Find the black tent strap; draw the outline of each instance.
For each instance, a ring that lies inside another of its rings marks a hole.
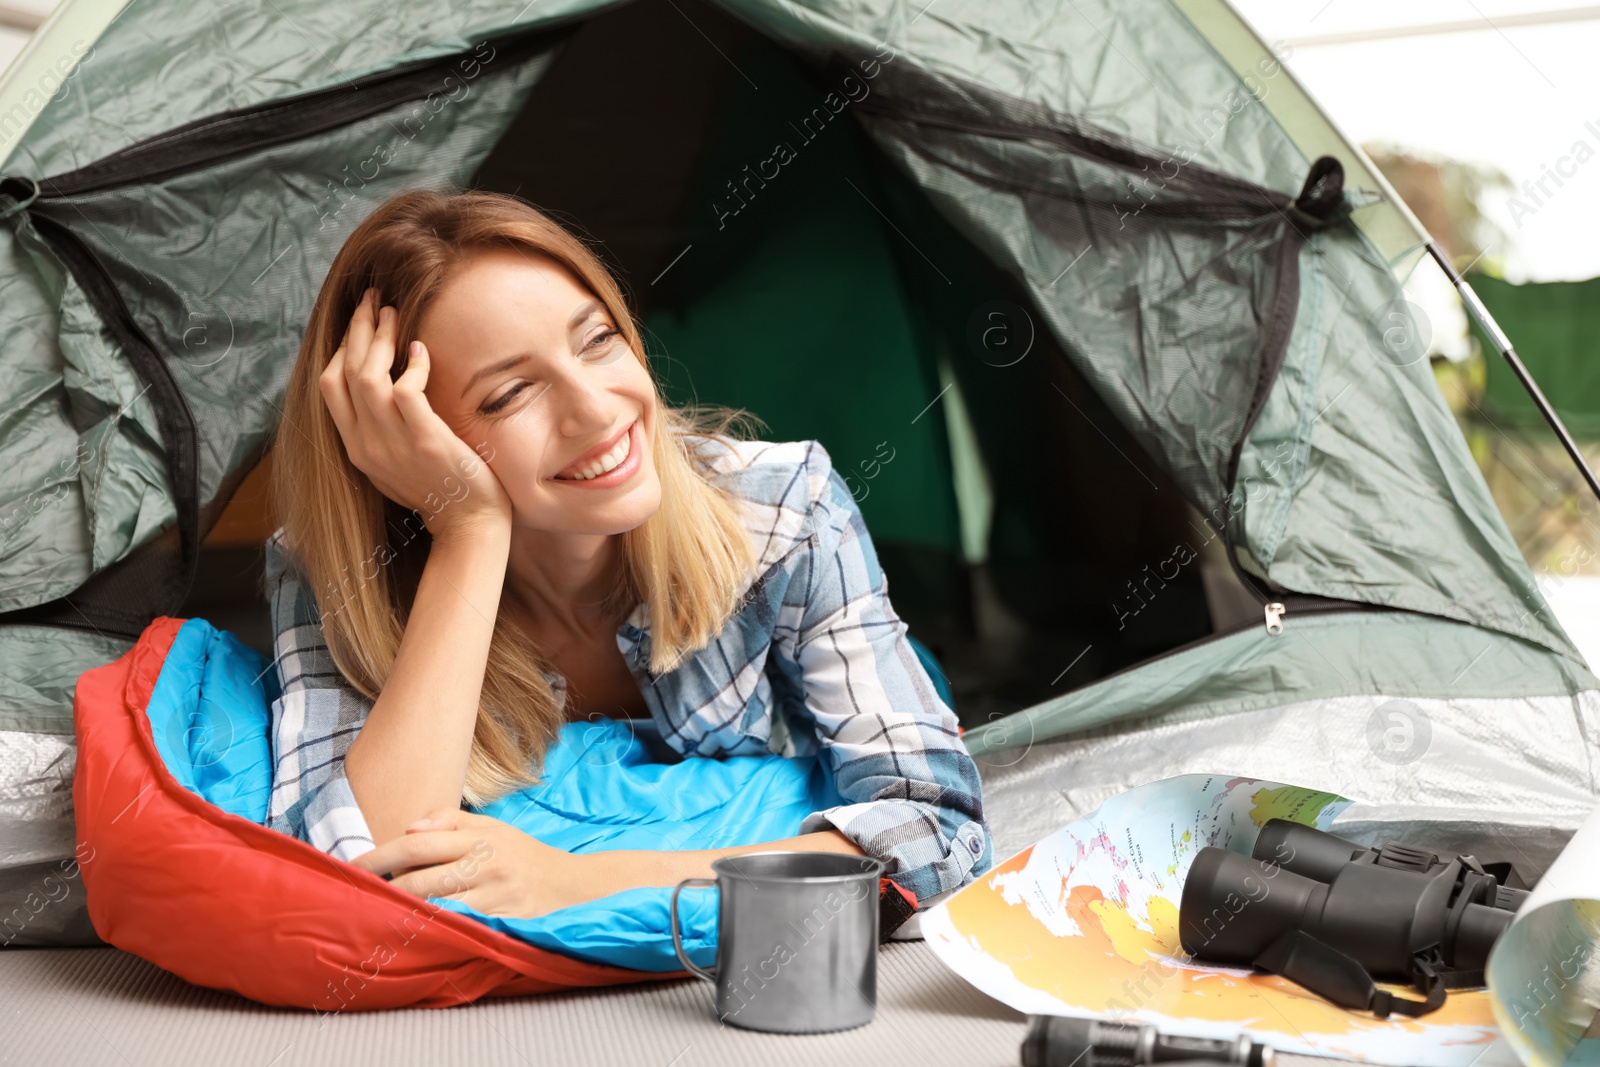
[[[1344,194],[1344,173],[1342,165],[1336,157],[1324,155],[1313,162],[1299,196],[1287,206],[1286,212],[1291,222],[1304,235],[1333,227],[1347,220],[1351,211],[1351,205]]]
[[[938,129],[979,138],[1024,140],[1053,145],[1066,153],[1143,178],[1156,174],[1166,195],[1138,204],[1141,214],[1198,224],[1244,220],[1280,226],[1275,293],[1263,328],[1256,376],[1243,424],[1228,453],[1220,511],[1228,516],[1244,445],[1278,378],[1295,325],[1300,293],[1298,256],[1310,235],[1346,224],[1351,214],[1341,161],[1329,154],[1313,161],[1297,195],[1292,198],[1261,185],[1186,161],[1168,181],[1162,157],[1104,131],[1035,103],[1010,98],[989,87],[914,68],[883,69],[872,93],[856,101],[854,110],[865,124],[899,123],[908,129],[895,137],[932,164],[993,188],[1118,210],[1116,198],[1075,190],[1066,183],[1008,173],[987,173],[933,150],[925,137],[909,136],[910,128]],[[1273,603],[1274,595],[1240,565],[1231,517],[1223,524],[1228,558],[1240,582],[1263,604]],[[816,67],[831,84],[854,72],[854,66],[837,51],[829,53]],[[1335,598],[1301,597],[1318,610],[1357,610],[1363,605]],[[1210,502],[1190,501],[1203,511]]]
[[[1127,172],[1137,180],[1180,188],[1176,204],[1141,203],[1141,211],[1174,217],[1251,219],[1277,211],[1305,236],[1344,223],[1352,209],[1344,193],[1344,170],[1338,158],[1328,154],[1313,161],[1299,194],[1288,202],[1256,182],[1217,171],[1188,159],[1183,162],[1039,103],[1007,96],[996,90],[946,74],[901,67],[880,75],[876,91],[855,103],[855,113],[988,138],[1036,141],[1058,145],[1075,155]],[[832,50],[820,66],[830,86],[855,73],[856,63]],[[1078,200],[1061,188],[1017,183],[1032,192]]]
[[[135,143],[75,171],[40,179],[46,199],[71,197],[127,184],[147,183],[340,128],[410,100],[423,99],[442,90],[442,73],[465,64],[515,64],[561,46],[579,27],[581,17],[570,14],[558,21],[480,41],[470,48],[350,80],[334,86],[211,115]]]
[[[1227,191],[1204,185],[1185,188],[1182,183],[1149,170],[1162,162],[1150,157],[1136,157],[1140,166],[1128,166],[1135,159],[1113,160],[1067,148],[1068,152],[1096,163],[1112,166],[1127,173],[1127,196],[1121,199],[1100,193],[1084,193],[1060,182],[1030,180],[1012,172],[982,171],[936,152],[922,139],[905,138],[908,145],[927,160],[985,185],[1014,193],[1030,193],[1061,201],[1115,209],[1125,205],[1148,217],[1193,222],[1261,221],[1287,217],[1296,203],[1261,187]],[[878,119],[968,133],[978,137],[1001,137],[1005,134],[980,124],[965,128],[942,122],[922,122],[889,107],[860,110],[875,113]]]
[[[7,179],[0,176],[0,194],[11,200],[10,204],[0,209],[0,222],[23,212],[40,196],[41,190],[39,183],[31,178]]]
[[[1223,499],[1219,504],[1226,555],[1239,583],[1264,605],[1273,603],[1273,593],[1263,587],[1265,581],[1246,571],[1240,563],[1232,505],[1245,443],[1266,404],[1284,362],[1295,325],[1300,294],[1299,255],[1309,234],[1341,224],[1348,218],[1348,206],[1343,193],[1343,167],[1336,158],[1325,155],[1313,163],[1298,198],[1281,209],[1285,223],[1279,254],[1276,288],[1257,363],[1257,378],[1247,413],[1229,453]]]
[[[1232,217],[1253,218],[1261,215],[1261,186],[1188,160],[1181,163],[1147,146],[1138,145],[1104,129],[1038,103],[1006,95],[997,90],[941,72],[903,65],[882,68],[872,93],[853,104],[854,113],[986,138],[1054,144],[1077,156],[1147,179],[1184,188],[1192,199],[1203,197],[1232,205]],[[819,66],[822,77],[833,85],[855,72],[855,63],[836,51],[828,54]],[[1171,164],[1177,173],[1165,174],[1165,165]]]

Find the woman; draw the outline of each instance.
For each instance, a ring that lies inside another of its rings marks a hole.
[[[533,207],[499,194],[408,192],[385,203],[350,235],[325,280],[289,383],[274,456],[273,499],[284,526],[267,543],[282,697],[273,704],[274,782],[269,823],[420,896],[451,896],[486,914],[530,917],[630,888],[707,875],[718,856],[775,848],[880,856],[890,877],[924,901],[964,884],[991,865],[977,770],[887,598],[886,583],[856,503],[819,443],[742,441],[725,433],[739,412],[670,409],[661,402],[634,322],[612,277],[583,243]],[[847,803],[807,816],[796,837],[727,849],[566,854],[498,820],[466,811],[536,782],[543,755],[566,722],[598,714],[640,721],[680,756],[822,753]]]

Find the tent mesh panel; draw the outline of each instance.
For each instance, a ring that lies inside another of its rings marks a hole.
[[[1027,101],[1009,99],[949,76],[901,64],[883,69],[872,96],[857,105],[870,131],[900,164],[920,180],[964,233],[1022,282],[1041,317],[1085,378],[1204,513],[1214,510],[1230,493],[1239,445],[1264,400],[1288,339],[1298,289],[1294,258],[1305,234],[1340,218],[1338,164],[1318,165],[1299,199],[1138,146]]]
[[[28,215],[53,244],[146,382],[160,418],[179,524],[67,595],[0,619],[55,624],[136,637],[154,616],[177,614],[196,572],[199,542],[274,433],[297,430],[281,425],[280,401],[317,291],[333,257],[355,226],[379,203],[407,187],[462,187],[501,129],[572,31],[567,28],[523,34],[376,78],[353,94],[345,87],[209,118],[136,145],[72,174],[38,180],[42,194],[28,206]],[[271,135],[264,144],[251,140],[252,131]],[[458,92],[471,70],[471,93]]]

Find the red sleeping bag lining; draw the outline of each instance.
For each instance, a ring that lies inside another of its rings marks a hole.
[[[73,790],[80,866],[90,918],[100,938],[200,986],[228,990],[262,1003],[327,1013],[406,1007],[450,1007],[490,996],[510,996],[686,977],[688,971],[650,972],[596,964],[548,952],[395,887],[378,876],[321,852],[305,842],[223,811],[175,781],[156,748],[145,709],[182,620],[162,616],[121,659],[81,674],[74,697],[78,752]]]

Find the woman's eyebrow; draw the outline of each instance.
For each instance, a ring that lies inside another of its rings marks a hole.
[[[569,319],[568,325],[569,333],[588,319],[594,312],[603,308],[602,302],[596,299],[591,299],[578,306]]]

